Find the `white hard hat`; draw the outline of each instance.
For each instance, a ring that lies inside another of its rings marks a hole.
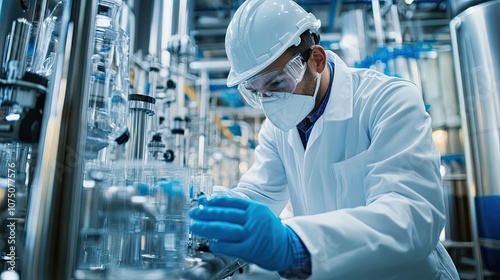
[[[300,36],[304,31],[309,30],[313,33],[317,33],[322,23],[312,14],[307,12],[295,2],[291,0],[246,0],[238,9],[234,15],[227,29],[225,41],[225,48],[231,67],[227,80],[227,86],[230,87],[238,84],[253,76],[268,66],[286,51],[289,47],[300,43]]]

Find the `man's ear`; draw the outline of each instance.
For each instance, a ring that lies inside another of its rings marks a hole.
[[[315,68],[317,73],[322,73],[326,66],[327,60],[326,52],[325,52],[324,48],[318,45],[317,45],[313,47],[311,56],[310,61],[311,62],[315,64],[311,65]]]

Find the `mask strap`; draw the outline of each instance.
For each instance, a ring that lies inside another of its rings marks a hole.
[[[319,90],[321,78],[321,74],[319,73],[317,73],[316,84],[315,91],[313,95],[313,97],[316,101],[316,96]]]

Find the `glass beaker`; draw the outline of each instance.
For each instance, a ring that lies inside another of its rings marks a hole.
[[[187,213],[190,205],[187,193],[187,169],[163,162],[125,162],[116,162],[106,167],[105,183],[94,184],[94,193],[92,203],[88,203],[89,207],[98,211],[83,211],[98,217],[94,220],[100,224],[82,222],[83,228],[87,225],[93,225],[81,230],[80,242],[83,256],[89,256],[80,260],[79,268],[86,271],[104,269],[108,268],[113,269],[127,268],[181,270],[187,266],[185,258],[187,254],[188,220]],[[90,220],[83,216],[82,221]],[[100,238],[88,238],[96,236]]]
[[[190,190],[191,206],[194,207],[198,206],[197,200],[201,195],[205,195],[209,200],[211,196],[213,191],[214,179],[212,174],[206,173],[202,173],[198,174],[195,174],[190,177]],[[190,233],[189,248],[189,256],[195,257],[198,251],[209,251],[208,246],[211,240],[204,238],[200,237]]]

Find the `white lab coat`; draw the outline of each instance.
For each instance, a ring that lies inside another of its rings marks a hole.
[[[290,199],[295,217],[283,221],[297,233],[311,254],[312,262],[312,276],[308,279],[426,279],[459,279],[458,274],[449,256],[439,241],[439,235],[443,228],[445,219],[441,180],[439,171],[440,155],[431,137],[431,119],[425,109],[422,97],[416,85],[405,80],[385,76],[373,70],[348,68],[334,52],[327,51],[328,59],[335,62],[334,79],[328,104],[324,113],[316,122],[305,151],[296,128],[284,133],[267,121],[262,127],[253,166],[241,179],[234,191],[266,204],[278,215]]]

